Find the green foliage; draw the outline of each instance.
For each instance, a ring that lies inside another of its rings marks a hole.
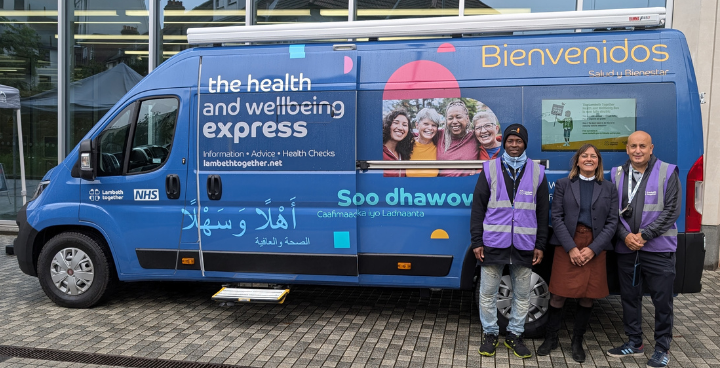
[[[35,76],[38,61],[47,59],[48,55],[48,50],[44,49],[40,37],[34,29],[24,24],[12,23],[8,23],[0,36],[0,48],[12,55],[26,62],[26,67],[30,72],[31,76]]]
[[[82,65],[77,65],[73,72],[73,81],[81,80],[102,72],[106,70],[105,66],[101,63],[94,59],[90,59],[86,64]]]
[[[29,81],[14,79],[4,83],[19,89],[23,97],[35,94],[41,91],[36,86],[37,69],[40,61],[47,61],[49,58],[49,51],[43,47],[40,36],[34,29],[24,24],[8,22],[8,18],[0,17],[0,21],[6,22],[0,35],[0,50],[4,54],[12,55],[14,59],[23,61],[20,65],[30,77]]]

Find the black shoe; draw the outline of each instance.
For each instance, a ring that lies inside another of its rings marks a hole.
[[[517,357],[523,358],[528,358],[532,356],[531,352],[526,346],[523,341],[522,337],[516,335],[510,332],[508,332],[505,338],[505,342],[504,343],[506,347],[510,348]]]
[[[552,350],[556,349],[559,345],[559,341],[558,336],[556,332],[546,332],[545,338],[543,342],[537,350],[536,354],[539,356],[545,356],[549,355]]]
[[[583,343],[583,336],[573,336],[571,341],[572,355],[573,360],[580,363],[584,362],[586,358],[586,355],[582,345]]]
[[[496,348],[499,342],[498,336],[493,334],[488,333],[483,336],[482,344],[479,349],[479,354],[486,356],[494,356],[496,352]]]

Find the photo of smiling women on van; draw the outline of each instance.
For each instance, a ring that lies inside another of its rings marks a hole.
[[[443,117],[433,108],[425,108],[419,111],[415,117],[415,131],[418,133],[415,139],[413,151],[410,160],[436,160],[437,154],[438,133],[439,128],[443,121]],[[439,169],[408,169],[406,172],[407,177],[434,177],[438,175]]]
[[[477,160],[479,156],[479,150],[471,124],[469,111],[465,103],[461,100],[454,100],[448,104],[445,113],[446,122],[445,129],[438,132],[439,142],[437,149],[437,160]],[[439,176],[450,177],[468,176],[474,174],[474,170],[445,169],[440,171]]]
[[[489,108],[480,111],[473,116],[473,122],[474,134],[478,144],[480,160],[488,160],[497,158],[500,151],[502,137],[500,124],[495,114]]]
[[[393,111],[384,118],[383,123],[383,160],[397,161],[398,160],[409,160],[413,151],[414,140],[410,131],[410,120],[406,111],[398,109]],[[384,176],[403,177],[405,176],[404,170],[385,170]]]

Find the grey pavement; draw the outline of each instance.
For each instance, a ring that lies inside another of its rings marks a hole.
[[[36,278],[25,275],[19,270],[15,257],[5,255],[0,253],[0,273],[4,281],[0,289],[0,347],[32,348],[99,356],[116,356],[170,360],[176,362],[209,363],[255,367],[585,367],[644,367],[654,344],[646,338],[646,358],[607,358],[603,352],[624,342],[619,296],[611,296],[596,302],[586,338],[587,361],[581,365],[572,360],[569,349],[575,303],[569,303],[560,339],[561,347],[548,356],[518,359],[501,344],[495,357],[481,357],[477,352],[480,343],[481,327],[471,292],[446,290],[423,293],[416,289],[316,286],[294,287],[283,305],[246,304],[233,307],[220,307],[210,300],[220,285],[208,283],[166,282],[123,283],[111,300],[95,308],[82,310],[61,308],[52,303],[43,293]],[[681,295],[675,299],[675,325],[670,367],[720,367],[720,341],[717,330],[720,325],[720,272],[704,271],[702,293]],[[22,358],[0,355],[0,367],[107,367],[104,365]],[[652,339],[653,307],[646,297],[643,327]],[[0,235],[2,250],[14,237]],[[542,340],[526,340],[533,352]]]

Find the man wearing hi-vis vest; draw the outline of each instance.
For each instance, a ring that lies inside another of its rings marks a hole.
[[[619,193],[620,222],[617,227],[615,250],[617,254],[624,328],[629,340],[621,346],[608,351],[609,356],[618,357],[638,355],[644,355],[642,331],[642,306],[643,284],[647,285],[655,310],[655,348],[652,356],[647,363],[647,367],[665,367],[668,363],[673,324],[673,287],[675,276],[675,254],[677,246],[677,227],[675,223],[681,211],[680,184],[677,166],[658,160],[653,154],[653,145],[650,135],[642,131],[636,131],[628,137],[626,149],[629,159],[623,166],[612,168],[611,178]]]
[[[503,138],[504,154],[500,157],[483,163],[483,172],[479,175],[474,192],[471,216],[471,237],[473,251],[481,267],[478,296],[483,337],[479,353],[485,356],[494,356],[498,342],[499,327],[497,321],[497,294],[505,265],[509,265],[513,288],[511,315],[504,344],[519,358],[529,358],[532,354],[521,339],[530,302],[532,266],[541,262],[548,233],[549,201],[549,190],[543,167],[527,158],[525,151],[527,147],[528,135],[526,128],[518,123],[506,127]]]

